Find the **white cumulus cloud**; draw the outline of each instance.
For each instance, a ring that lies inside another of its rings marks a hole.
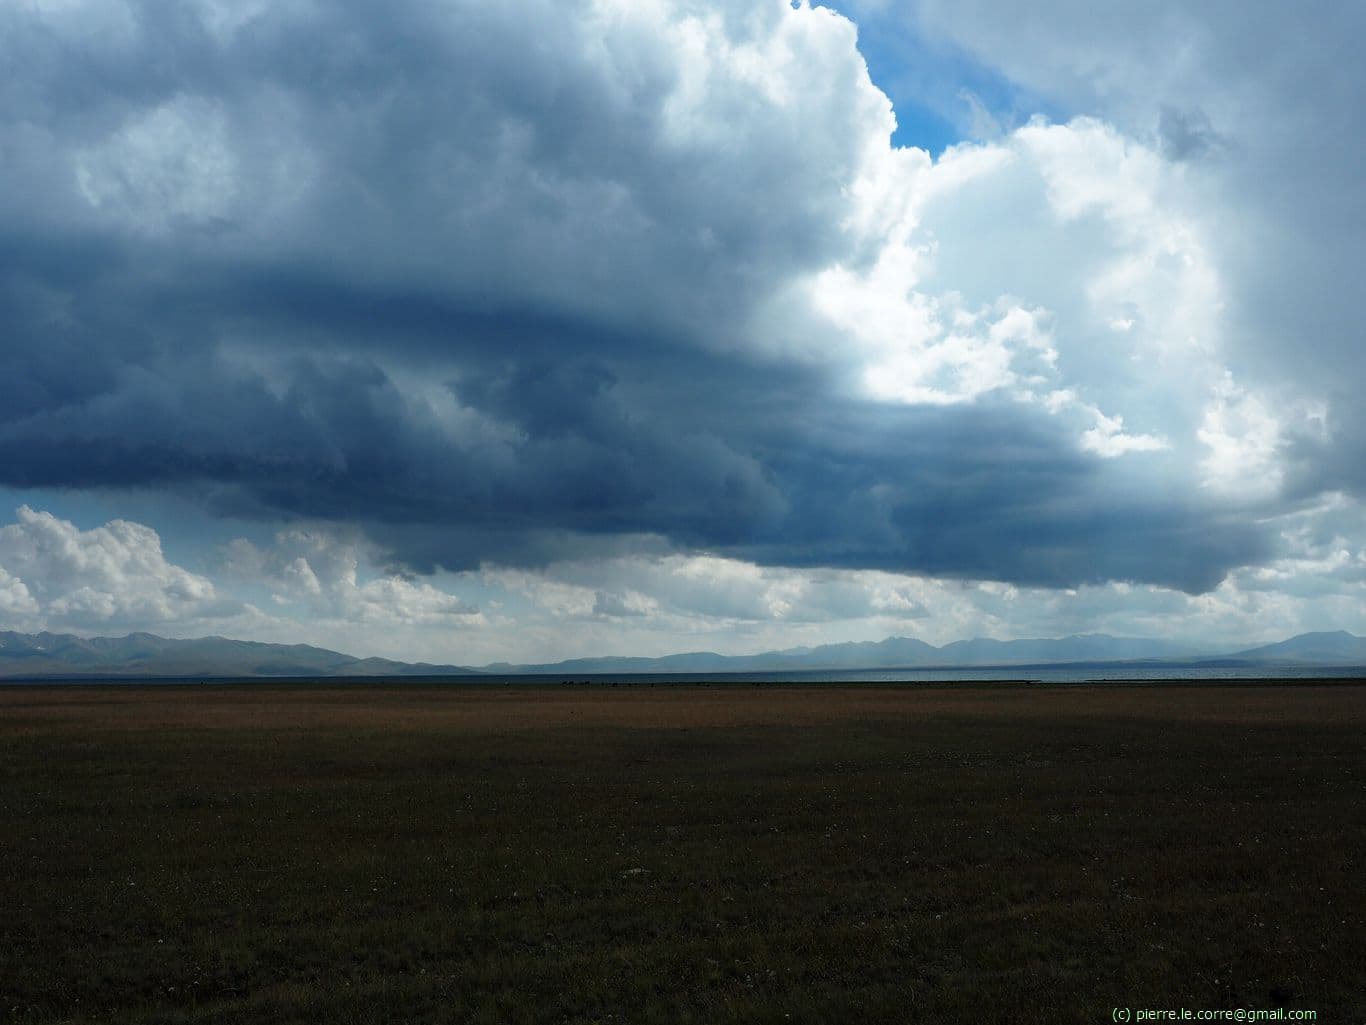
[[[158,533],[150,527],[119,519],[90,530],[81,530],[71,522],[24,505],[16,511],[17,522],[0,527],[0,601],[6,610],[37,618],[50,628],[147,627],[239,611],[220,603],[212,581],[166,560]]]
[[[299,605],[309,615],[336,622],[370,626],[387,624],[401,626],[474,626],[484,621],[478,607],[427,582],[408,579],[393,573],[371,573],[362,577],[361,566],[374,554],[369,546],[357,540],[348,540],[320,531],[297,529],[279,532],[270,547],[262,547],[242,538],[228,543],[223,566],[234,579],[269,588],[277,606]]]

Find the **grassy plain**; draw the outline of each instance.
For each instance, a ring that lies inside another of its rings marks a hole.
[[[1102,1023],[1114,1008],[1313,1009],[1321,1022],[1366,1022],[1366,685],[1298,685],[1284,686],[742,687],[0,687],[0,1022],[246,1023],[251,1022]]]

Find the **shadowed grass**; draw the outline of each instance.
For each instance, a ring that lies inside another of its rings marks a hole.
[[[0,1022],[303,1022],[1102,1022],[1114,1005],[1317,1009],[1320,1022],[1365,1021],[1366,687],[1167,687],[478,689],[474,688],[0,688]]]

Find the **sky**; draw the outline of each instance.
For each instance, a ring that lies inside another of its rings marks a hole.
[[[336,0],[8,0],[0,15],[0,629],[304,641],[356,654],[465,665],[700,650],[736,653],[888,636],[1017,638],[1100,632],[1236,648],[1316,629],[1366,632],[1366,429],[1360,275],[1366,261],[1364,6],[1350,3],[847,0],[828,6],[790,0]]]

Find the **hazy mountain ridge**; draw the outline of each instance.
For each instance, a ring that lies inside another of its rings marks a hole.
[[[1366,664],[1366,638],[1356,636],[1346,631],[1303,633],[1283,641],[1238,652],[1233,657],[1276,662],[1314,664]]]
[[[83,638],[68,634],[26,634],[0,630],[0,678],[105,677],[259,676],[264,677],[312,676],[451,675],[471,672],[458,666],[415,664],[376,658],[360,658],[304,644],[289,645],[235,640],[216,636],[191,639],[169,639],[141,632],[121,637]]]
[[[914,638],[894,637],[874,642],[852,642],[736,656],[707,652],[680,653],[661,657],[612,656],[574,659],[542,664],[496,663],[475,668],[357,657],[304,644],[274,644],[216,637],[170,639],[147,633],[91,638],[49,633],[29,634],[0,631],[0,679],[50,678],[387,676],[496,675],[561,675],[619,673],[728,673],[915,668],[920,669],[1154,662],[1170,665],[1290,666],[1313,665],[1366,666],[1366,639],[1344,631],[1307,633],[1280,642],[1230,653],[1204,652],[1176,642],[1095,634],[1003,641],[986,638],[957,641],[938,647]]]
[[[1057,638],[1002,641],[985,638],[958,641],[939,647],[914,638],[894,637],[875,642],[850,642],[740,656],[725,656],[710,652],[685,653],[655,658],[584,658],[537,665],[498,664],[482,667],[483,672],[552,674],[556,673],[669,672],[737,672],[905,668],[948,668],[1159,659],[1199,656],[1199,651],[1187,645],[1139,638],[1118,638],[1100,633]]]

